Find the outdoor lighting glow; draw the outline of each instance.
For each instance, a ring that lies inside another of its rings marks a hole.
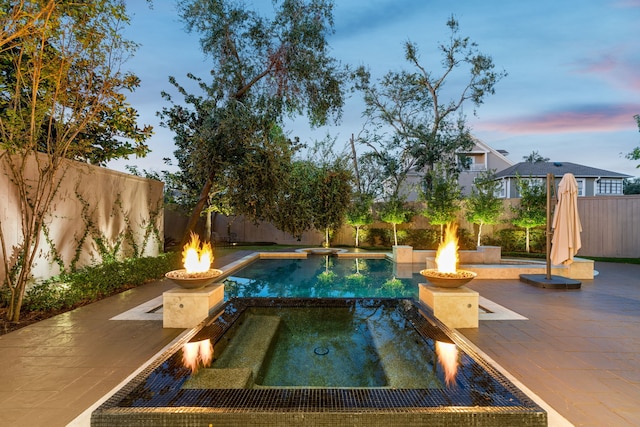
[[[437,266],[437,271],[441,273],[450,273],[455,274],[457,269],[458,259],[459,261],[458,251],[457,225],[453,223],[446,225],[444,240],[439,246],[436,253],[435,262]]]
[[[207,272],[210,268],[213,258],[213,253],[212,248],[209,242],[204,242],[200,245],[199,237],[195,234],[191,232],[191,241],[183,248],[183,263],[187,274]]]
[[[445,382],[448,387],[455,383],[455,378],[457,374],[458,364],[458,349],[456,345],[452,343],[447,343],[436,341],[435,347],[438,360],[444,371],[445,377]]]
[[[183,362],[184,366],[190,369],[192,373],[196,373],[201,365],[206,368],[211,364],[213,357],[213,348],[210,338],[202,341],[187,343],[183,347]]]

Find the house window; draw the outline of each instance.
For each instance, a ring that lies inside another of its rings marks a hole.
[[[495,195],[496,197],[501,198],[506,198],[507,196],[506,187],[506,183],[504,179],[502,180],[500,180],[500,186]]]
[[[546,180],[541,178],[520,178],[520,181],[524,186],[525,184],[531,188],[532,187],[537,187],[546,188]],[[521,199],[522,195],[520,189],[520,185],[516,180],[517,197]]]
[[[596,181],[597,183],[597,194],[623,194],[623,181],[618,179],[600,179]]]
[[[585,179],[581,178],[580,179],[576,179],[576,181],[578,186],[578,190],[577,194],[580,198],[581,197],[585,196]]]

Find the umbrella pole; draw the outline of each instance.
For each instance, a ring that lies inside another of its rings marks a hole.
[[[547,186],[546,190],[547,194],[546,205],[546,216],[547,214],[546,223],[546,279],[551,281],[551,262],[550,258],[551,240],[551,184],[554,179],[554,175],[548,172],[546,179]]]

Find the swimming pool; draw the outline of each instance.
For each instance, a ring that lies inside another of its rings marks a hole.
[[[355,298],[418,298],[418,284],[426,280],[419,273],[419,269],[409,277],[399,277],[394,263],[386,259],[377,259],[358,258],[352,259],[330,256],[310,256],[305,259],[259,259],[247,265],[237,272],[225,279],[225,298],[242,297]]]

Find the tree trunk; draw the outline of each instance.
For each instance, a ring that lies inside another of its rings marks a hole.
[[[481,221],[479,225],[477,244],[478,248],[481,244],[481,237],[482,227],[483,223]]]
[[[181,243],[181,247],[184,247],[187,243],[190,237],[190,233],[195,229],[201,213],[208,199],[208,196],[213,184],[213,173],[207,180],[202,190],[198,201],[194,207],[183,236]]]
[[[356,228],[355,243],[355,247],[358,247],[359,245],[359,231],[360,227],[358,226],[354,227]]]
[[[354,136],[352,133],[351,137],[350,142],[352,152],[352,156],[354,167],[354,171],[355,177],[356,187],[359,192],[362,192],[358,167],[356,150],[355,149]]]
[[[394,222],[393,227],[394,241],[396,246],[398,245],[397,234],[396,228],[396,224]]]
[[[206,215],[205,232],[204,241],[207,242],[211,242],[212,222],[212,215],[211,211],[207,211]]]
[[[529,253],[530,251],[530,237],[529,228],[526,228],[526,252]]]

